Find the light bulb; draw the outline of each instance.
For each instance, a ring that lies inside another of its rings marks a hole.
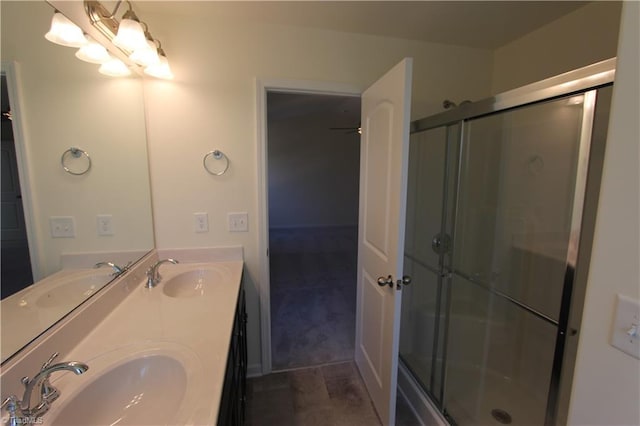
[[[105,47],[87,35],[86,37],[88,41],[88,43],[80,48],[75,55],[78,59],[91,63],[98,64],[102,64],[110,60],[111,58]]]
[[[146,47],[140,49],[136,49],[129,57],[131,60],[140,65],[146,67],[157,64],[161,61],[158,54],[156,45],[152,41],[147,39],[147,43]]]
[[[142,26],[138,21],[131,19],[122,19],[119,25],[117,35],[113,40],[113,44],[130,52],[146,47],[147,43]]]
[[[52,18],[50,30],[45,35],[46,39],[54,43],[64,46],[77,48],[85,45],[87,41],[81,29],[72,22],[61,13],[56,11]]]
[[[162,79],[173,79],[174,76],[169,66],[168,60],[165,55],[159,54],[159,61],[157,64],[148,66],[144,69],[144,73],[151,76]]]
[[[109,76],[116,77],[120,77],[127,76],[131,74],[131,70],[120,60],[115,58],[111,58],[111,59],[101,65],[99,69],[99,73]]]

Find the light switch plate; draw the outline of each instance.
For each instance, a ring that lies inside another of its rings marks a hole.
[[[106,214],[101,215],[97,215],[97,234],[100,236],[111,236],[115,235],[115,232],[113,224],[113,220],[112,215]]]
[[[54,216],[49,218],[51,236],[54,238],[75,238],[75,221],[73,216]]]
[[[640,301],[618,294],[617,297],[616,314],[614,320],[610,344],[620,350],[640,360]]]
[[[248,232],[248,213],[244,212],[238,212],[236,213],[228,213],[228,230],[231,232]]]
[[[208,214],[205,212],[197,212],[195,213],[194,214],[194,232],[199,233],[204,233],[209,231],[208,224]]]

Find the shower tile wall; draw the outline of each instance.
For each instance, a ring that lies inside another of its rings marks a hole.
[[[357,275],[357,227],[328,227],[324,228],[294,228],[270,230],[270,255],[272,365],[274,370],[279,370],[311,366],[353,359],[354,346],[356,281]]]

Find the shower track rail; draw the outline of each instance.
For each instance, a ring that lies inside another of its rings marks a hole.
[[[505,293],[494,288],[489,284],[486,283],[459,270],[454,269],[452,273],[480,287],[490,293],[516,305],[540,319],[555,326],[559,326],[559,322],[551,317],[521,302]]]
[[[422,260],[417,258],[413,255],[412,255],[405,253],[404,256],[405,257],[415,263],[421,266],[440,277],[444,277],[448,274],[443,274],[440,269],[429,265],[425,262]]]
[[[434,128],[456,123],[471,118],[477,118],[497,112],[538,102],[552,99],[599,88],[613,83],[615,75],[616,59],[612,58],[572,71],[491,97],[475,102],[461,105],[453,109],[411,122],[410,127],[410,133],[417,133]]]
[[[449,278],[453,274],[458,276],[478,286],[486,291],[511,303],[516,305],[540,319],[554,326],[559,326],[559,321],[543,313],[528,305],[523,303],[503,292],[494,288],[491,283],[487,283],[462,271],[457,269],[451,270],[445,269],[441,271],[434,267],[429,265],[412,255],[404,254],[406,258],[419,265],[441,278]]]

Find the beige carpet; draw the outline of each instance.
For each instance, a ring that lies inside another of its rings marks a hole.
[[[270,231],[271,313],[272,366],[274,370],[279,370],[311,366],[352,359],[354,348],[356,280],[357,245],[357,227],[341,227],[337,228],[315,228],[274,230]]]

